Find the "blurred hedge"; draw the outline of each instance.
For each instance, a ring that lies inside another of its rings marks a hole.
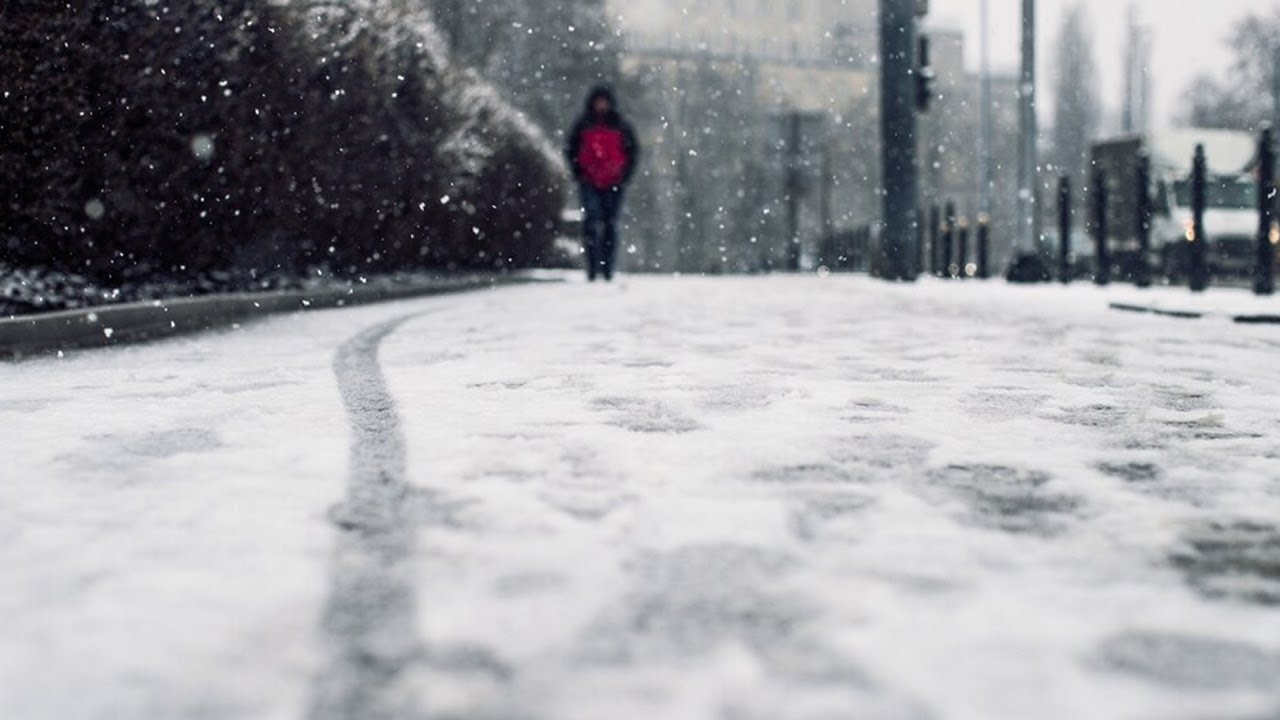
[[[270,0],[77,0],[5,0],[0,6],[0,68],[0,182],[4,211],[0,216],[0,260],[15,265],[50,265],[107,280],[150,273],[192,274],[230,268],[302,270],[316,265],[349,273],[422,267],[464,269],[533,266],[550,250],[565,188],[564,167],[544,137],[471,72],[451,66],[429,18],[377,0],[281,3]]]

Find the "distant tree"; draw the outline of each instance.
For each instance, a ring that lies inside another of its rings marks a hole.
[[[551,134],[561,134],[580,110],[589,87],[601,83],[620,84],[620,40],[608,17],[605,0],[557,0],[553,2],[530,2],[526,0],[415,0],[430,8],[456,59],[480,72],[486,79],[500,87],[511,101]]]
[[[1083,5],[1078,2],[1068,10],[1059,35],[1054,72],[1056,103],[1052,136],[1054,161],[1060,172],[1071,178],[1075,187],[1081,187],[1085,180],[1090,145],[1099,129],[1101,112],[1098,94],[1098,75],[1092,40],[1092,34]]]
[[[429,0],[425,3],[431,10],[437,27],[448,42],[455,61],[484,71],[500,54],[500,50],[509,46],[518,29],[515,25],[518,17],[520,3],[513,0],[488,0],[484,2],[473,0]],[[415,4],[422,5],[421,0]]]
[[[1228,129],[1253,130],[1272,118],[1273,108],[1272,92],[1275,69],[1275,54],[1280,45],[1280,7],[1267,12],[1253,13],[1237,22],[1227,40],[1235,58],[1225,79],[1202,75],[1192,82],[1184,97],[1185,112],[1180,121],[1191,126]]]

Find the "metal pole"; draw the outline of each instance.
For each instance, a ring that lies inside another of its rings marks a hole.
[[[834,185],[832,152],[830,145],[830,138],[829,134],[823,148],[822,165],[822,183],[820,212],[823,238],[828,240],[834,233],[833,200]]]
[[[1275,177],[1276,173],[1276,158],[1272,127],[1264,127],[1259,144],[1259,179],[1258,183],[1260,226],[1257,241],[1254,290],[1257,295],[1271,295],[1275,292],[1274,273],[1276,246],[1272,244],[1273,225],[1275,217],[1275,208],[1273,195],[1276,191]]]
[[[967,279],[968,275],[967,269],[968,263],[970,226],[968,218],[962,218],[959,223],[958,243],[955,275],[961,279]]]
[[[1021,81],[1019,90],[1020,106],[1020,136],[1018,210],[1018,230],[1017,241],[1021,252],[1035,251],[1036,197],[1035,186],[1038,166],[1037,149],[1038,130],[1036,96],[1036,37],[1035,0],[1022,0],[1022,56]]]
[[[1280,130],[1280,45],[1276,49],[1273,61],[1273,117],[1272,126],[1273,130]]]
[[[948,201],[946,205],[945,217],[943,229],[943,239],[941,251],[941,277],[948,278],[953,277],[952,269],[952,256],[955,232],[957,223],[956,210],[954,202]]]
[[[1096,265],[1095,283],[1104,286],[1110,284],[1111,278],[1111,260],[1108,239],[1108,191],[1106,174],[1099,168],[1094,174],[1093,181],[1093,227],[1095,247]]]
[[[931,206],[929,217],[929,243],[930,269],[933,275],[938,275],[941,273],[941,264],[939,260],[940,242],[941,211],[937,204]]]
[[[984,215],[980,218],[977,233],[977,278],[985,280],[990,278],[990,267],[989,263],[990,249],[990,218]]]
[[[1122,132],[1128,134],[1135,131],[1136,71],[1138,47],[1137,49],[1137,9],[1131,2],[1128,9],[1128,20],[1125,61],[1124,105],[1122,115]]]
[[[980,198],[980,212],[990,217],[992,209],[993,176],[992,159],[993,138],[992,91],[992,81],[990,65],[990,27],[989,0],[981,0],[980,6],[981,24],[981,94],[980,105],[981,121],[979,145]]]
[[[883,162],[881,268],[883,278],[891,280],[914,280],[912,246],[918,235],[919,179],[916,106],[917,90],[915,69],[917,0],[879,0],[881,76],[881,121]]]
[[[923,114],[928,112],[932,102],[933,89],[932,76],[933,70],[930,37],[926,34],[920,33],[918,39],[917,70],[917,111]]]
[[[1273,99],[1274,107],[1272,125],[1273,132],[1280,131],[1280,46],[1278,46],[1275,53],[1273,75]],[[1273,198],[1273,213],[1280,213],[1280,197]]]
[[[1067,175],[1061,175],[1059,181],[1058,201],[1059,219],[1059,279],[1063,284],[1068,284],[1072,281],[1071,254],[1072,214],[1072,197],[1070,179]]]
[[[925,207],[918,208],[918,217],[922,219],[917,225],[915,248],[913,259],[912,274],[917,276],[926,272],[925,267],[924,249],[926,242],[926,229],[923,222],[927,212]]]
[[[788,121],[789,135],[788,152],[787,213],[788,246],[787,251],[787,268],[792,272],[799,272],[801,263],[801,242],[799,228],[799,196],[801,191],[800,172],[801,137],[802,133],[801,126],[802,119],[799,111],[789,114]]]
[[[1150,258],[1152,214],[1152,206],[1150,194],[1151,180],[1151,158],[1144,152],[1138,156],[1135,176],[1136,230],[1138,241],[1138,257],[1133,270],[1135,274],[1133,279],[1136,285],[1143,288],[1150,287],[1152,283],[1152,276]]]
[[[1190,285],[1193,292],[1201,292],[1207,289],[1209,282],[1209,273],[1206,261],[1206,253],[1207,235],[1204,221],[1207,199],[1207,162],[1204,145],[1200,144],[1196,146],[1193,165],[1191,194],[1193,217],[1192,235],[1189,239],[1191,268],[1190,273]]]

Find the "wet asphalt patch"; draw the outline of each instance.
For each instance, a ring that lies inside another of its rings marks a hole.
[[[887,433],[881,434],[861,434],[849,437],[831,452],[831,459],[843,467],[855,471],[858,477],[865,480],[875,479],[881,471],[900,469],[914,469],[924,467],[935,444],[916,436]]]
[[[701,429],[701,425],[684,413],[659,401],[642,398],[618,397],[602,397],[593,401],[592,405],[594,409],[610,413],[608,424],[632,432],[644,434],[685,434]]]
[[[1076,515],[1083,504],[1079,498],[1055,491],[1049,487],[1053,477],[1046,472],[993,465],[953,465],[930,472],[930,481],[963,497],[969,505],[969,519],[979,525],[1011,533],[1051,536],[1061,532],[1065,520]]]
[[[1046,419],[1073,426],[1104,429],[1117,427],[1123,424],[1131,414],[1124,409],[1113,405],[1101,404],[1091,405],[1074,407],[1064,407],[1055,412],[1042,416]]]
[[[133,434],[102,436],[104,443],[120,448],[123,452],[135,456],[154,459],[163,459],[183,454],[212,452],[224,446],[218,433],[208,429],[196,427],[179,427],[167,430]]]
[[[224,447],[221,435],[212,428],[184,425],[162,430],[102,434],[87,437],[86,449],[60,456],[58,461],[86,472],[103,473],[126,478],[139,477],[132,470],[138,461],[162,461],[186,455],[213,453]]]
[[[1280,606],[1280,524],[1250,520],[1238,520],[1226,522],[1209,522],[1185,532],[1180,544],[1170,555],[1170,563],[1183,572],[1190,586],[1209,598],[1235,600],[1270,606]]]
[[[1165,476],[1162,468],[1152,463],[1137,462],[1123,463],[1108,463],[1104,462],[1096,466],[1099,471],[1110,477],[1117,478],[1126,482],[1138,484],[1159,482]]]
[[[836,486],[854,483],[856,479],[848,472],[836,466],[821,464],[784,466],[759,470],[752,475],[752,480],[761,484],[795,486]]]
[[[758,650],[773,649],[790,641],[813,614],[799,598],[771,591],[778,579],[795,568],[795,559],[771,549],[726,544],[690,546],[666,552],[650,552],[634,560],[637,582],[620,604],[594,621],[581,639],[581,660],[589,664],[624,665],[694,654],[725,640],[737,641]]]
[[[333,366],[350,425],[351,443],[346,499],[330,513],[339,532],[332,562],[329,593],[323,616],[323,627],[332,650],[330,656],[314,683],[308,715],[312,720],[386,720],[421,717],[420,704],[405,676],[407,667],[426,656],[416,633],[416,592],[406,564],[414,550],[414,500],[406,481],[406,446],[398,413],[379,364],[378,353],[382,341],[417,314],[376,325],[348,341],[338,351]]]
[[[1186,634],[1146,632],[1128,632],[1113,637],[1103,642],[1098,655],[1104,667],[1166,686],[1204,690],[1272,690],[1280,673],[1280,657],[1248,644]]]

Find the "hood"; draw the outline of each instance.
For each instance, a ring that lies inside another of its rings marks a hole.
[[[611,121],[616,121],[620,116],[618,105],[615,94],[610,86],[604,85],[600,85],[593,88],[588,95],[584,105],[584,117],[589,118],[594,118],[593,105],[597,99],[603,98],[608,100],[612,108],[607,119]]]

